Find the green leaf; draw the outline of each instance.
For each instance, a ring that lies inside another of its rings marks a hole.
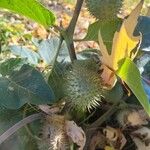
[[[18,110],[9,110],[4,107],[0,105],[0,115],[1,113],[0,118],[0,135],[7,130],[16,123],[22,119],[22,114],[20,112],[22,111]]]
[[[38,51],[40,55],[47,65],[48,64],[52,64],[55,56],[56,56],[58,46],[59,42],[59,39],[57,38],[52,38],[49,40],[44,40],[40,43],[38,47],[39,49]]]
[[[51,85],[52,88],[54,92],[56,99],[57,100],[59,100],[64,97],[63,88],[62,90],[64,82],[63,76],[65,71],[65,64],[56,62],[53,67],[53,69],[52,69],[48,78],[48,84]]]
[[[40,57],[37,53],[32,50],[29,49],[25,47],[14,45],[9,47],[11,48],[10,49],[13,54],[18,56],[22,58],[26,58],[29,63],[32,64],[37,65],[38,63],[38,61]]]
[[[6,9],[7,9],[14,12],[25,16],[31,19],[44,26],[44,27],[48,27],[54,24],[55,22],[55,17],[53,13],[49,10],[47,9],[36,0],[0,0],[0,7]]]
[[[88,41],[98,41],[98,33],[100,29],[101,33],[101,34],[105,44],[106,44],[108,50],[111,51],[112,43],[114,35],[114,34],[120,25],[121,25],[122,21],[119,19],[115,19],[117,20],[113,20],[105,22],[97,21],[89,26],[87,35],[85,37],[83,40]]]
[[[7,77],[1,77],[0,80],[0,104],[5,106],[6,108],[15,109],[19,108],[25,104],[25,103],[29,103],[37,105],[41,104],[45,104],[52,103],[55,99],[55,97],[53,91],[50,86],[46,83],[41,73],[36,70],[32,67],[28,65],[23,65],[23,67],[18,71]]]
[[[9,75],[15,70],[21,69],[20,68],[21,66],[26,63],[26,62],[19,58],[11,58],[9,59],[4,62],[0,63],[0,74],[4,76]]]
[[[117,72],[117,74],[129,87],[135,95],[141,104],[144,108],[146,112],[150,115],[150,104],[147,96],[144,90],[141,79],[140,73],[138,69],[134,63],[128,58],[121,60],[119,64],[119,68]]]
[[[116,102],[121,100],[123,96],[124,92],[122,87],[120,83],[118,81],[115,86],[110,90],[103,90],[103,96],[106,100],[107,101],[112,103],[116,103]]]

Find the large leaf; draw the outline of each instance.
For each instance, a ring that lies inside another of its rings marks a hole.
[[[54,92],[56,99],[58,100],[64,97],[63,89],[61,88],[63,88],[64,80],[63,75],[64,77],[64,71],[65,73],[67,66],[68,68],[68,63],[67,65],[64,61],[64,63],[60,63],[56,62],[53,67],[53,69],[52,69],[48,78],[48,80],[49,86],[50,84]]]
[[[22,58],[26,58],[30,64],[32,64],[37,65],[38,63],[39,58],[40,58],[38,54],[32,50],[29,49],[25,47],[14,45],[9,47],[11,48],[10,49],[13,54],[18,56]]]
[[[89,26],[87,35],[86,36],[84,39],[84,40],[93,41],[93,40],[96,41],[98,40],[98,32],[100,28],[102,36],[104,42],[108,49],[110,49],[112,44],[112,38],[115,32],[121,23],[121,20],[113,20],[115,21],[105,22],[107,23],[103,22],[97,21]],[[145,51],[150,51],[150,21],[150,17],[146,16],[140,16],[138,19],[138,23],[135,30],[135,34],[138,35],[139,35],[139,31],[141,33],[143,37],[142,38],[142,42],[140,48]]]
[[[87,35],[86,36],[84,39],[84,40],[89,41],[98,41],[98,31],[101,30],[102,37],[109,51],[110,52],[112,44],[114,34],[118,28],[121,24],[122,21],[119,19],[115,19],[117,20],[113,20],[105,22],[97,21],[89,26]]]
[[[40,73],[32,67],[28,65],[24,65],[20,70],[15,73],[14,73],[8,77],[1,77],[0,80],[0,104],[5,106],[5,107],[14,109],[19,108],[25,104],[25,103],[29,103],[38,105],[41,104],[45,104],[52,103],[55,99],[53,91],[46,83],[44,80],[44,79]]]
[[[141,104],[144,108],[146,112],[150,115],[150,104],[147,96],[144,90],[141,79],[140,73],[138,69],[134,63],[128,58],[121,60],[119,64],[119,68],[117,72],[117,74],[129,87],[135,95]]]
[[[107,46],[110,43],[112,43],[112,38],[116,30],[119,26],[121,23],[121,19],[120,21],[118,20],[119,21],[115,20],[117,21],[105,22],[107,23],[103,22],[97,21],[89,26],[87,35],[86,36],[84,39],[84,40],[93,41],[93,40],[96,41],[98,40],[98,32],[100,28],[102,36],[104,39],[104,41]],[[145,50],[146,51],[147,49],[145,48],[150,47],[150,17],[146,16],[140,16],[138,19],[138,23],[135,30],[135,34],[138,35],[140,31],[141,32],[143,36],[141,46],[141,48]]]
[[[33,20],[46,27],[48,27],[54,24],[55,20],[55,16],[54,15],[51,11],[47,9],[43,6],[36,0],[0,0],[0,7],[3,8],[10,10],[14,12],[25,16]]]
[[[40,43],[38,48],[40,49],[38,51],[40,55],[47,65],[48,64],[52,64],[52,63],[57,52],[58,45],[59,41],[57,38],[52,38],[49,40],[44,40]]]
[[[122,86],[118,81],[117,84],[110,90],[103,90],[103,96],[107,101],[112,103],[116,103],[116,102],[121,100],[123,96],[124,92]]]
[[[21,69],[20,68],[21,66],[26,63],[26,62],[19,58],[11,58],[1,63],[0,64],[0,74],[4,76],[9,75],[15,70]]]
[[[48,64],[52,65],[58,49],[60,39],[55,37],[52,38],[48,40],[44,40],[40,43],[38,47],[39,49],[39,51],[38,51],[41,57],[42,57],[46,64]],[[60,63],[63,59],[65,59],[69,56],[68,49],[66,45],[67,44],[63,42],[60,51],[59,49],[59,54],[57,59]]]

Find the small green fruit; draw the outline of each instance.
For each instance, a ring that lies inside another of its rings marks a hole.
[[[92,108],[97,106],[101,100],[101,90],[102,92],[101,80],[100,76],[97,72],[97,70],[96,63],[92,60],[77,60],[79,61],[75,61],[71,66],[71,70],[67,71],[64,77],[65,82],[64,83],[64,93],[66,97],[67,103],[68,101],[71,107],[72,108],[80,112],[85,112],[88,108],[88,110]]]
[[[108,20],[112,20],[116,18],[118,13],[122,6],[123,0],[86,0],[86,4],[89,11],[95,18],[100,20],[103,21]]]

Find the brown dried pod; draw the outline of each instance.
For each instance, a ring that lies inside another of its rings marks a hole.
[[[66,133],[65,124],[66,121],[64,116],[59,115],[55,115],[49,116],[50,115],[46,116],[43,127],[42,128],[42,136],[41,140],[38,144],[39,146],[39,150],[69,150],[69,141],[68,137]]]

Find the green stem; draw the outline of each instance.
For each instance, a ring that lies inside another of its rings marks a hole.
[[[54,59],[54,65],[57,60],[57,58],[59,54],[63,41],[63,37],[61,35],[60,38],[59,44],[57,50],[57,52]]]
[[[51,70],[53,70],[56,62],[57,60],[57,58],[59,54],[63,41],[63,38],[64,37],[60,36],[59,44],[57,49],[56,56],[55,54],[53,65]]]
[[[73,16],[67,29],[65,30],[64,28],[56,26],[57,25],[53,26],[55,30],[59,31],[61,35],[65,41],[67,45],[67,47],[69,51],[70,58],[72,62],[76,59],[77,59],[75,51],[73,37],[77,21],[81,10],[82,6],[84,0],[77,0],[77,1],[74,12]]]

